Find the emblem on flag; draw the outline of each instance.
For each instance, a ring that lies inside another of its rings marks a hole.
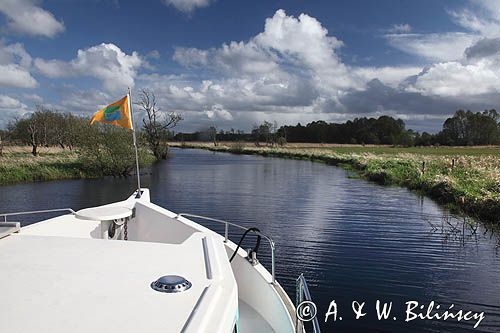
[[[89,123],[92,124],[95,122],[100,122],[112,125],[129,129],[133,129],[130,105],[129,94],[120,100],[109,105],[95,113]]]

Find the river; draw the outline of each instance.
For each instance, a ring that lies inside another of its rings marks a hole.
[[[500,332],[500,236],[481,225],[472,226],[462,217],[455,217],[433,201],[399,187],[384,187],[361,179],[341,168],[307,161],[218,153],[201,150],[172,149],[171,158],[155,165],[142,176],[143,186],[150,188],[152,202],[175,212],[189,212],[227,220],[247,226],[256,226],[275,240],[277,248],[277,278],[293,299],[295,295],[295,278],[304,272],[314,300],[318,307],[318,315],[324,332],[464,332],[473,331]],[[0,187],[0,212],[68,207],[76,209],[122,200],[134,190],[134,178],[122,179],[107,178],[99,180],[68,180],[14,185]],[[485,318],[474,331],[475,320],[413,320],[406,323],[405,302],[416,301],[427,306],[432,300],[444,310],[454,304],[453,310],[484,312]],[[386,320],[377,320],[375,308],[376,300],[393,303],[391,316]],[[367,315],[356,321],[351,306],[353,301],[366,302],[363,310]],[[334,299],[339,313],[336,322],[331,315],[325,324],[325,314]],[[262,262],[269,267],[269,255],[264,242],[259,255]],[[26,218],[24,224],[33,223],[33,218]],[[238,235],[234,233],[233,241],[238,242]]]

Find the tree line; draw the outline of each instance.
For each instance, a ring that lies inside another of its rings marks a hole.
[[[406,128],[404,121],[388,116],[383,116],[376,118],[356,118],[343,123],[328,123],[324,121],[315,121],[306,125],[284,126],[278,127],[277,123],[265,121],[261,124],[255,125],[250,133],[232,129],[228,131],[219,130],[214,126],[202,131],[191,133],[178,133],[174,136],[171,130],[183,119],[179,114],[159,112],[154,92],[145,89],[140,93],[136,106],[146,114],[137,135],[143,148],[141,154],[151,153],[157,160],[167,158],[169,140],[184,141],[213,141],[216,146],[219,141],[242,141],[253,142],[257,145],[283,145],[288,142],[332,143],[345,144],[376,144],[409,146],[448,145],[489,145],[500,144],[500,116],[495,109],[478,112],[459,110],[444,122],[441,131],[435,134],[424,132],[420,133]],[[5,130],[0,130],[0,156],[5,144],[29,145],[34,156],[38,155],[40,147],[58,146],[63,149],[76,150],[88,167],[97,170],[101,170],[105,174],[127,174],[133,169],[133,155],[130,131],[105,125],[89,126],[89,117],[80,117],[70,113],[61,113],[39,105],[36,111],[27,117],[13,120]]]
[[[36,111],[26,118],[17,119],[9,123],[5,132],[4,130],[4,141],[25,145],[30,145],[33,156],[37,156],[39,152],[39,147],[58,146],[64,149],[67,148],[71,150],[74,148],[83,134],[82,131],[89,119],[78,117],[70,113],[60,113],[48,109],[42,106],[38,106]]]
[[[475,113],[470,111],[458,110],[453,117],[449,118],[444,122],[442,131],[434,135],[425,135],[422,133],[418,139],[421,144],[429,144],[438,143],[444,145],[458,145],[462,146],[469,145],[485,145],[500,144],[500,126],[499,124],[500,116],[496,110],[493,109]]]
[[[288,142],[326,143],[349,144],[374,144],[408,146],[419,146],[442,145],[454,146],[475,145],[491,145],[500,144],[500,127],[499,123],[500,117],[495,109],[479,112],[459,110],[451,117],[444,121],[441,132],[433,134],[406,129],[405,121],[388,116],[381,116],[377,118],[358,118],[341,123],[328,123],[324,121],[316,121],[303,125],[286,125],[278,128],[277,124],[266,121],[259,125],[254,125],[251,133],[246,133],[232,129],[228,131],[221,130],[217,132],[213,126],[207,130],[190,133],[177,133],[173,139],[177,141],[236,141],[245,141],[250,142],[254,141],[256,145],[264,144],[269,145],[282,145]]]
[[[135,157],[132,142],[132,134],[130,130],[99,123],[89,124],[90,118],[77,116],[70,113],[62,113],[41,105],[29,116],[12,120],[5,130],[0,130],[0,156],[3,152],[4,145],[29,145],[33,156],[38,156],[41,147],[51,147],[55,146],[73,151],[77,154],[85,169],[97,175],[126,176],[134,169]],[[141,90],[137,104],[138,109],[146,113],[140,128],[136,130],[140,147],[139,152],[140,161],[142,165],[149,163],[153,159],[159,160],[167,157],[167,140],[171,137],[170,129],[174,127],[182,120],[181,116],[175,113],[162,113],[157,105],[154,92],[147,90]]]

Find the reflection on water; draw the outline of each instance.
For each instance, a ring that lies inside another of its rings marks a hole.
[[[290,295],[294,296],[295,279],[302,271],[308,280],[313,297],[317,304],[324,331],[347,332],[359,331],[374,332],[459,332],[472,330],[473,322],[439,321],[404,321],[405,302],[412,300],[427,304],[433,300],[447,308],[453,303],[458,308],[486,313],[486,318],[476,331],[500,331],[500,264],[498,235],[482,226],[452,215],[430,200],[398,187],[384,187],[358,179],[349,178],[347,172],[338,168],[313,162],[216,153],[205,151],[175,149],[170,160],[157,164],[143,178],[144,186],[150,187],[153,202],[176,212],[190,212],[228,220],[247,226],[256,226],[275,240],[277,247],[277,277]],[[134,179],[107,179],[102,180],[77,180],[15,185],[0,188],[0,211],[9,211],[67,207],[77,209],[123,199],[134,189]],[[378,321],[374,312],[376,300],[393,303],[393,313],[397,320]],[[333,298],[337,304],[344,320],[324,323],[324,316]],[[368,315],[359,320],[354,320],[351,305],[352,300],[365,301]],[[259,257],[264,264],[269,265],[269,253],[263,243]],[[238,241],[238,234],[231,230],[234,241]],[[222,227],[207,225],[221,231]]]
[[[485,226],[468,217],[462,217],[460,218],[452,216],[445,212],[440,220],[441,224],[436,224],[427,218],[426,220],[430,227],[429,234],[433,234],[442,238],[443,246],[449,244],[453,245],[459,243],[464,247],[467,246],[479,246],[482,239],[487,239],[493,243],[497,253],[500,246],[500,233],[496,230],[490,230]]]

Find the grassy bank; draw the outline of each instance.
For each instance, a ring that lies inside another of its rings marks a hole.
[[[71,151],[52,147],[48,148],[41,148],[39,156],[35,157],[31,155],[29,147],[6,147],[2,156],[0,156],[0,185],[10,184],[14,183],[62,179],[82,178],[91,177],[83,170],[81,162],[79,162],[77,154]]]
[[[102,174],[95,171],[91,171],[85,167],[78,155],[75,151],[53,147],[44,147],[40,148],[38,157],[34,157],[31,153],[31,148],[24,146],[10,146],[4,148],[3,154],[0,158],[0,185],[28,182],[67,179],[94,178],[102,177]],[[154,159],[152,155],[146,158],[148,164],[152,163]]]
[[[396,148],[380,146],[363,146],[300,144],[287,145],[283,148],[258,147],[254,145],[237,143],[222,143],[215,147],[211,144],[203,143],[173,143],[170,145],[186,148],[201,148],[216,151],[312,160],[345,167],[355,170],[362,176],[368,179],[384,185],[401,185],[413,190],[418,190],[453,209],[457,209],[482,220],[500,223],[500,147],[460,147]]]

